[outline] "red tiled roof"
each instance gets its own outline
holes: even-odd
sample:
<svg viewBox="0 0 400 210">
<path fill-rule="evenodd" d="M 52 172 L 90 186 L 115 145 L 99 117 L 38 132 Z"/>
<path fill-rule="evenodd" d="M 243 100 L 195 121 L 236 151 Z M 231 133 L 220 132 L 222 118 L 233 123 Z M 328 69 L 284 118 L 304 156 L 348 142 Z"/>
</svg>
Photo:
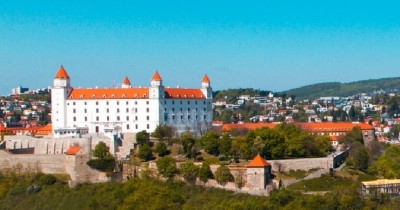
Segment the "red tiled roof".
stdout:
<svg viewBox="0 0 400 210">
<path fill-rule="evenodd" d="M 125 99 L 140 98 L 148 98 L 149 94 L 149 89 L 147 88 L 100 88 L 96 89 L 73 89 L 68 97 L 68 99 L 78 100 L 83 99 L 120 99 L 127 98 Z"/>
<path fill-rule="evenodd" d="M 60 79 L 69 79 L 69 76 L 63 66 L 61 65 L 55 76 L 55 78 Z"/>
<path fill-rule="evenodd" d="M 339 123 L 331 122 L 315 123 L 310 122 L 312 123 L 296 123 L 297 126 L 304 130 L 311 132 L 336 132 L 334 131 L 341 132 L 347 132 L 358 126 L 359 127 L 363 130 L 374 130 L 374 127 L 368 124 L 364 123 L 341 122 Z"/>
<path fill-rule="evenodd" d="M 127 76 L 126 76 L 123 81 L 122 84 L 127 85 L 131 85 L 131 83 Z"/>
<path fill-rule="evenodd" d="M 280 124 L 274 123 L 244 123 L 242 124 L 224 124 L 222 127 L 222 131 L 231 131 L 232 129 L 236 129 L 240 130 L 242 129 L 253 130 L 259 128 L 267 127 L 269 128 L 273 128 Z"/>
<path fill-rule="evenodd" d="M 159 73 L 157 72 L 159 71 L 156 71 L 153 76 L 151 80 L 152 81 L 161 81 L 162 79 Z"/>
<path fill-rule="evenodd" d="M 270 165 L 267 161 L 258 154 L 254 159 L 247 164 L 247 167 L 265 167 Z"/>
<path fill-rule="evenodd" d="M 80 151 L 80 147 L 78 146 L 72 146 L 69 148 L 68 149 L 65 153 L 67 155 L 75 155 Z"/>
<path fill-rule="evenodd" d="M 199 89 L 195 89 L 177 88 L 165 88 L 165 98 L 170 98 L 174 99 L 174 98 L 193 99 L 203 99 L 205 98 L 201 90 Z"/>
<path fill-rule="evenodd" d="M 205 74 L 202 79 L 202 83 L 210 83 L 210 80 L 208 76 L 206 75 L 208 74 Z"/>
</svg>

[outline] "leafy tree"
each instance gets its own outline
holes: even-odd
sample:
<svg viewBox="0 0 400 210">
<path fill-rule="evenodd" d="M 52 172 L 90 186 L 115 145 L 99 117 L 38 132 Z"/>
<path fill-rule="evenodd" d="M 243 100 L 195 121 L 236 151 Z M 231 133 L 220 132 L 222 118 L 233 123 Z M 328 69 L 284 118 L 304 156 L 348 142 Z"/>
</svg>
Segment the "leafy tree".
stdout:
<svg viewBox="0 0 400 210">
<path fill-rule="evenodd" d="M 211 171 L 210 167 L 208 163 L 204 161 L 199 169 L 198 174 L 199 179 L 203 182 L 204 182 L 204 183 L 208 181 L 208 179 L 212 179 L 213 177 L 213 175 Z"/>
<path fill-rule="evenodd" d="M 100 141 L 95 147 L 95 149 L 93 151 L 93 156 L 99 159 L 105 159 L 105 158 L 110 156 L 111 155 L 109 151 L 109 149 L 106 144 L 102 141 Z"/>
<path fill-rule="evenodd" d="M 202 137 L 201 141 L 205 151 L 210 154 L 217 155 L 219 154 L 219 144 L 218 144 L 220 136 L 214 131 L 209 131 Z"/>
<path fill-rule="evenodd" d="M 231 138 L 230 140 L 229 135 L 225 134 L 227 135 L 223 135 L 222 138 L 219 139 L 218 144 L 220 154 L 223 155 L 227 156 L 231 155 L 232 147 Z"/>
<path fill-rule="evenodd" d="M 194 183 L 196 181 L 196 177 L 198 176 L 199 171 L 199 167 L 197 167 L 192 161 L 188 161 L 186 162 L 181 164 L 180 172 L 183 177 L 186 181 L 190 183 Z"/>
<path fill-rule="evenodd" d="M 400 147 L 398 146 L 392 145 L 387 148 L 382 156 L 378 158 L 378 160 L 374 163 L 373 163 L 369 169 L 369 172 L 376 174 L 385 178 L 399 178 L 400 176 Z"/>
<path fill-rule="evenodd" d="M 152 134 L 153 137 L 157 138 L 162 141 L 166 139 L 169 144 L 173 136 L 174 132 L 175 129 L 171 126 L 165 125 L 158 125 L 154 132 Z"/>
<path fill-rule="evenodd" d="M 153 158 L 152 150 L 150 146 L 147 144 L 143 144 L 143 145 L 139 147 L 138 157 L 143 160 L 146 161 L 152 160 Z"/>
<path fill-rule="evenodd" d="M 190 132 L 185 132 L 181 135 L 180 140 L 183 149 L 183 153 L 189 158 L 192 158 L 196 156 L 196 154 L 194 154 L 192 149 L 193 149 L 195 144 L 195 140 L 193 136 Z"/>
<path fill-rule="evenodd" d="M 137 144 L 142 145 L 151 143 L 150 142 L 150 134 L 148 133 L 144 130 L 141 131 L 136 134 L 136 140 Z"/>
<path fill-rule="evenodd" d="M 367 171 L 368 167 L 369 157 L 368 153 L 365 147 L 360 143 L 359 142 L 355 142 L 354 144 L 353 142 L 351 149 L 350 147 L 349 157 L 353 162 L 354 163 L 354 167 L 358 170 L 365 171 Z"/>
<path fill-rule="evenodd" d="M 155 149 L 157 153 L 160 157 L 162 157 L 169 154 L 170 152 L 167 148 L 166 144 L 163 142 L 159 142 L 156 144 L 156 148 Z"/>
<path fill-rule="evenodd" d="M 347 132 L 345 136 L 341 139 L 341 143 L 342 143 L 348 146 L 352 146 L 350 145 L 355 142 L 360 142 L 361 144 L 365 143 L 363 141 L 363 137 L 361 129 L 359 126 L 355 126 L 351 131 Z"/>
<path fill-rule="evenodd" d="M 176 174 L 178 173 L 178 169 L 176 168 L 175 161 L 173 158 L 169 157 L 160 157 L 156 162 L 157 167 L 159 172 L 163 177 L 169 179 L 167 180 L 172 180 L 175 175 Z"/>
<path fill-rule="evenodd" d="M 233 176 L 230 171 L 228 167 L 224 165 L 220 165 L 222 166 L 218 167 L 215 173 L 215 178 L 218 182 L 219 183 L 224 183 L 229 182 L 234 180 Z"/>
</svg>

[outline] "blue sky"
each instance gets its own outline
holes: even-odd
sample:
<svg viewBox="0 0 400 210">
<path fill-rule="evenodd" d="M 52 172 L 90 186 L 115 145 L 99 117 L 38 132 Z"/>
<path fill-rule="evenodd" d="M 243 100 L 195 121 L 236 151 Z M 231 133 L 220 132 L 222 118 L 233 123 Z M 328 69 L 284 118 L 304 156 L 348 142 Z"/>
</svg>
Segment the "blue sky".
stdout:
<svg viewBox="0 0 400 210">
<path fill-rule="evenodd" d="M 0 94 L 9 94 L 11 89 L 19 85 L 31 88 L 49 87 L 59 66 L 63 65 L 71 76 L 73 87 L 110 87 L 114 83 L 119 85 L 126 74 L 135 86 L 147 86 L 154 71 L 158 70 L 163 78 L 165 86 L 198 87 L 204 73 L 208 74 L 215 90 L 221 89 L 247 87 L 276 91 L 281 91 L 306 85 L 323 82 L 344 82 L 400 76 L 400 4 L 395 1 L 210 1 L 42 1 L 12 1 L 0 0 Z"/>
</svg>

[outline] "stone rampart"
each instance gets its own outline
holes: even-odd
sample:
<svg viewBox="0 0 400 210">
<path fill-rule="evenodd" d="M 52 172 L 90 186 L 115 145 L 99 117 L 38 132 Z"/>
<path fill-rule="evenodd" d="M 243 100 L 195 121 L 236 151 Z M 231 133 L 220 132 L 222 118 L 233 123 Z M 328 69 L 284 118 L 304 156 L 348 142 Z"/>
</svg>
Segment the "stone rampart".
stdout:
<svg viewBox="0 0 400 210">
<path fill-rule="evenodd" d="M 311 169 L 326 169 L 333 168 L 333 157 L 325 157 L 321 158 L 303 158 L 295 159 L 273 160 L 268 160 L 268 161 L 272 166 L 272 171 L 276 172 L 280 170 L 281 171 L 298 170 L 302 170 L 307 171 Z"/>
</svg>

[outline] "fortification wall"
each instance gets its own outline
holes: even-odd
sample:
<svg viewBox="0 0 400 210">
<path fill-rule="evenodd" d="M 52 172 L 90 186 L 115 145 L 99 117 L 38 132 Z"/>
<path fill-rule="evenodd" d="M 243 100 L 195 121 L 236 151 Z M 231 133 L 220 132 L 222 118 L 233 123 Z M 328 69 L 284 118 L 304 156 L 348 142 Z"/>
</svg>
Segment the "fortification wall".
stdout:
<svg viewBox="0 0 400 210">
<path fill-rule="evenodd" d="M 276 172 L 279 171 L 279 166 L 281 171 L 298 170 L 303 170 L 308 171 L 308 170 L 317 168 L 320 169 L 326 169 L 333 168 L 333 157 L 324 157 L 322 158 L 305 158 L 295 159 L 273 160 L 268 160 L 268 161 L 272 166 L 272 171 Z"/>
<path fill-rule="evenodd" d="M 21 154 L 15 155 L 3 150 L 0 150 L 0 170 L 14 169 L 23 170 L 20 172 L 31 171 L 40 171 L 44 173 L 66 173 L 65 168 L 65 155 L 43 155 L 25 154 Z"/>
</svg>

